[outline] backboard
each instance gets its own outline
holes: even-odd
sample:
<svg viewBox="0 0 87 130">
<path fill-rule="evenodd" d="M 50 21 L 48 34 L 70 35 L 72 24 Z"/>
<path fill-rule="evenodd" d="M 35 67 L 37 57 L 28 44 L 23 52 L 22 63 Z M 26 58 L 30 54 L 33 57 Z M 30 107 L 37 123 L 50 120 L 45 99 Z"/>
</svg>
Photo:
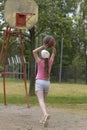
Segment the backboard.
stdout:
<svg viewBox="0 0 87 130">
<path fill-rule="evenodd" d="M 38 6 L 34 0 L 7 0 L 5 4 L 4 11 L 5 9 L 4 13 L 4 17 L 7 24 L 11 27 L 17 28 L 20 29 L 32 28 L 37 22 L 38 20 Z"/>
</svg>

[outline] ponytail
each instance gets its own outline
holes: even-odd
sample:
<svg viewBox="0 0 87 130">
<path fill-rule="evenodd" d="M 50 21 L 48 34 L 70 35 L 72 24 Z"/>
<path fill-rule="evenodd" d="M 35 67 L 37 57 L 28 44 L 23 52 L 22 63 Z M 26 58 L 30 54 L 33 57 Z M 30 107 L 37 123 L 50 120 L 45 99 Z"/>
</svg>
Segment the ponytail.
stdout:
<svg viewBox="0 0 87 130">
<path fill-rule="evenodd" d="M 44 59 L 45 63 L 45 69 L 44 67 L 45 71 L 46 78 L 49 78 L 49 59 L 47 58 Z"/>
</svg>

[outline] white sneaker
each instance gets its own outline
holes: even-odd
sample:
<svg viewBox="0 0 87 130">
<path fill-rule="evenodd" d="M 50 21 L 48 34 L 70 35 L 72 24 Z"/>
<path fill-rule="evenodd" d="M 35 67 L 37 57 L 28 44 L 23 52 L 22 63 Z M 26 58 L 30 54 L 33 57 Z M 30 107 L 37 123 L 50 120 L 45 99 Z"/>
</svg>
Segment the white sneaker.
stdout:
<svg viewBox="0 0 87 130">
<path fill-rule="evenodd" d="M 43 122 L 45 128 L 46 127 L 48 126 L 48 120 L 50 119 L 50 115 L 45 115 Z"/>
</svg>

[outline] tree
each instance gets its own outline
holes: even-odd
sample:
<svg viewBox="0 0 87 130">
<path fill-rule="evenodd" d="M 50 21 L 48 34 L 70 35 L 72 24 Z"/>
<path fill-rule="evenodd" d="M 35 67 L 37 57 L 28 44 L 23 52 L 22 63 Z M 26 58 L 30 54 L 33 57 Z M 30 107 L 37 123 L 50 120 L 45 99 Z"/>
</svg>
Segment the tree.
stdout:
<svg viewBox="0 0 87 130">
<path fill-rule="evenodd" d="M 30 57 L 31 55 L 30 60 L 30 86 L 29 95 L 31 95 L 31 96 L 35 95 L 34 91 L 35 93 L 35 62 L 32 51 L 35 47 L 35 27 L 33 27 L 30 31 L 30 37 L 31 43 L 30 41 L 31 47 L 31 52 Z"/>
<path fill-rule="evenodd" d="M 78 3 L 77 18 L 76 26 L 77 32 L 76 30 L 77 34 L 77 37 L 76 40 L 77 38 L 78 48 L 77 47 L 78 51 L 76 51 L 80 54 L 77 56 L 79 56 L 78 60 L 75 61 L 79 63 L 79 61 L 81 65 L 85 65 L 86 66 L 85 69 L 85 73 L 86 85 L 87 83 L 87 10 L 86 12 L 87 8 L 87 1 L 85 0 L 82 1 L 82 0 Z"/>
</svg>

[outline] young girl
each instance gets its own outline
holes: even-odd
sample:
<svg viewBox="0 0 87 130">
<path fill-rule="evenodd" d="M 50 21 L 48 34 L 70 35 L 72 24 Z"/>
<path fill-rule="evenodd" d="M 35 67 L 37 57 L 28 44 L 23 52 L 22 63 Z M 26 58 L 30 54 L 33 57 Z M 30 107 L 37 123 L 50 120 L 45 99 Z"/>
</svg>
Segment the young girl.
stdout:
<svg viewBox="0 0 87 130">
<path fill-rule="evenodd" d="M 50 116 L 49 115 L 47 112 L 45 100 L 49 90 L 50 84 L 50 74 L 52 66 L 56 52 L 55 45 L 52 47 L 52 53 L 50 57 L 50 53 L 46 50 L 48 46 L 44 43 L 43 45 L 39 47 L 34 50 L 33 49 L 33 54 L 36 62 L 38 66 L 38 68 L 36 78 L 35 90 L 40 106 L 43 113 L 43 117 L 40 121 L 40 123 L 43 123 L 45 127 L 46 125 L 47 127 L 48 120 Z M 41 53 L 41 59 L 38 54 L 40 51 Z"/>
</svg>

